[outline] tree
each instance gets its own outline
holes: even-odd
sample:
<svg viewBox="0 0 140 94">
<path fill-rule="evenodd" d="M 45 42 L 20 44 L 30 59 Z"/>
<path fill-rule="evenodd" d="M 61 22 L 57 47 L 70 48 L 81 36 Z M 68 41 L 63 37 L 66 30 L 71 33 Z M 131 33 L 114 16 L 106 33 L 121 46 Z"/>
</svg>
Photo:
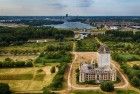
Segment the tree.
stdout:
<svg viewBox="0 0 140 94">
<path fill-rule="evenodd" d="M 136 87 L 140 86 L 140 79 L 139 78 L 135 76 L 135 78 L 134 76 L 131 80 L 132 85 L 136 86 Z"/>
<path fill-rule="evenodd" d="M 140 69 L 140 66 L 135 64 L 133 65 L 133 69 L 138 70 Z"/>
<path fill-rule="evenodd" d="M 102 29 L 106 26 L 102 24 L 100 27 Z"/>
<path fill-rule="evenodd" d="M 102 82 L 100 86 L 100 87 L 103 91 L 110 92 L 114 91 L 114 84 L 110 81 L 104 81 L 106 82 Z"/>
<path fill-rule="evenodd" d="M 10 58 L 5 58 L 5 61 L 10 62 L 14 61 Z"/>
<path fill-rule="evenodd" d="M 63 41 L 64 39 L 64 35 L 62 34 L 56 34 L 55 36 L 55 40 Z"/>
<path fill-rule="evenodd" d="M 0 94 L 11 94 L 9 85 L 4 83 L 0 83 Z"/>
<path fill-rule="evenodd" d="M 43 94 L 55 94 L 53 93 L 52 93 L 46 86 L 43 90 Z"/>
<path fill-rule="evenodd" d="M 51 67 L 50 71 L 51 73 L 55 73 L 56 70 L 54 65 L 53 67 Z"/>
</svg>

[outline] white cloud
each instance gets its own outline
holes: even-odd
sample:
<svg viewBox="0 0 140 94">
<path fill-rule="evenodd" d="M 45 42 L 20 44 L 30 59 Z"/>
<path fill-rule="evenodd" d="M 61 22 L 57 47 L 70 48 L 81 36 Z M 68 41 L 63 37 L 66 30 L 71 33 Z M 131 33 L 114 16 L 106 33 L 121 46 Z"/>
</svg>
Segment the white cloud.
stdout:
<svg viewBox="0 0 140 94">
<path fill-rule="evenodd" d="M 0 0 L 0 15 L 64 15 L 67 13 L 69 13 L 73 15 L 140 15 L 140 0 L 103 0 Z"/>
</svg>

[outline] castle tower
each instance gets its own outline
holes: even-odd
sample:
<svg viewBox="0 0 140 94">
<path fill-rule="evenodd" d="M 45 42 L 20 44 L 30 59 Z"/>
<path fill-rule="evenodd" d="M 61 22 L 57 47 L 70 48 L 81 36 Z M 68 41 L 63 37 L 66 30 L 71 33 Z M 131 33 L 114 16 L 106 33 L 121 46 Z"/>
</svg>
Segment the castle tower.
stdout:
<svg viewBox="0 0 140 94">
<path fill-rule="evenodd" d="M 110 67 L 110 49 L 105 45 L 101 45 L 99 49 L 98 50 L 98 67 L 101 68 L 105 68 L 108 67 L 106 68 Z"/>
</svg>

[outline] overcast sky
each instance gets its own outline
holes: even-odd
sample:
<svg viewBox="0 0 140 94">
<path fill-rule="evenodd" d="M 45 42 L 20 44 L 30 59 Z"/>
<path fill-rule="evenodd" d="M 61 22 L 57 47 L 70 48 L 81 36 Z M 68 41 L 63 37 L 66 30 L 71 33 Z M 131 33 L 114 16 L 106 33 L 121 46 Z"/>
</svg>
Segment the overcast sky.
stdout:
<svg viewBox="0 0 140 94">
<path fill-rule="evenodd" d="M 80 15 L 85 16 L 140 16 L 140 0 L 0 0 L 0 15 L 3 16 L 8 16 L 12 15 L 17 16 L 53 16 L 64 15 L 67 13 L 74 16 Z"/>
</svg>

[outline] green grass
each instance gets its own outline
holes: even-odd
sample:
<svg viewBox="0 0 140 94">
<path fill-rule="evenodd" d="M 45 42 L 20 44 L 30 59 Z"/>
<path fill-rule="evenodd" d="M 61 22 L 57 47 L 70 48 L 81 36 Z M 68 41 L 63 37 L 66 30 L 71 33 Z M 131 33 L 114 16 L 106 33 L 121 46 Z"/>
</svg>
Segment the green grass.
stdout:
<svg viewBox="0 0 140 94">
<path fill-rule="evenodd" d="M 35 53 L 42 52 L 47 49 L 48 46 L 51 45 L 57 45 L 61 43 L 62 44 L 68 45 L 72 43 L 73 42 L 67 41 L 62 42 L 54 41 L 50 41 L 52 42 L 42 43 L 27 43 L 20 45 L 13 45 L 6 47 L 0 47 L 0 54 L 5 54 L 3 53 L 7 54 L 10 53 L 11 54 L 15 54 L 16 52 L 16 55 L 30 53 Z"/>
<path fill-rule="evenodd" d="M 119 94 L 140 94 L 138 92 L 131 90 L 126 90 L 128 91 L 124 90 L 117 90 L 116 93 Z"/>
<path fill-rule="evenodd" d="M 46 74 L 38 74 L 36 75 L 34 80 L 39 81 L 43 81 Z"/>
<path fill-rule="evenodd" d="M 100 91 L 74 91 L 70 94 L 140 94 L 138 92 L 131 90 L 117 90 L 114 92 L 103 92 L 99 90 Z"/>
<path fill-rule="evenodd" d="M 70 94 L 105 94 L 100 91 L 75 91 Z"/>
<path fill-rule="evenodd" d="M 1 76 L 0 74 L 0 80 L 31 80 L 33 78 L 33 74 L 8 74 L 10 75 L 6 74 L 7 75 L 2 74 Z"/>
<path fill-rule="evenodd" d="M 125 42 L 119 41 L 115 42 L 111 41 L 103 41 L 103 43 L 107 44 L 111 50 L 112 51 L 118 53 L 124 53 L 135 54 L 139 54 L 140 46 L 140 44 L 139 43 L 131 42 Z"/>
<path fill-rule="evenodd" d="M 44 65 L 48 63 L 59 63 L 57 62 L 61 63 L 68 62 L 69 63 L 71 61 L 72 57 L 70 53 L 68 52 L 58 52 L 54 51 L 56 52 L 47 52 L 44 54 L 43 52 L 36 60 L 37 65 L 39 63 Z"/>
<path fill-rule="evenodd" d="M 95 38 L 90 37 L 92 38 L 87 38 L 83 40 L 77 41 L 76 46 L 76 50 L 79 51 L 84 51 L 82 52 L 86 51 L 90 52 L 93 51 L 97 51 L 98 47 L 99 47 L 99 43 L 95 40 Z"/>
</svg>

